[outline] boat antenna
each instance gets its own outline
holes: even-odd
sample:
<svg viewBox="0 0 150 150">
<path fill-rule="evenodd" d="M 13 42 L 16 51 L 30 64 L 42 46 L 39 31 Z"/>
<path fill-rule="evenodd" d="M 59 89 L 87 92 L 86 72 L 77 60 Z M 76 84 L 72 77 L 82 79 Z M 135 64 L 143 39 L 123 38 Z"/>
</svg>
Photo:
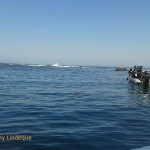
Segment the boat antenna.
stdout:
<svg viewBox="0 0 150 150">
<path fill-rule="evenodd" d="M 139 60 L 139 57 L 138 59 L 138 66 L 142 65 L 141 64 Z"/>
</svg>

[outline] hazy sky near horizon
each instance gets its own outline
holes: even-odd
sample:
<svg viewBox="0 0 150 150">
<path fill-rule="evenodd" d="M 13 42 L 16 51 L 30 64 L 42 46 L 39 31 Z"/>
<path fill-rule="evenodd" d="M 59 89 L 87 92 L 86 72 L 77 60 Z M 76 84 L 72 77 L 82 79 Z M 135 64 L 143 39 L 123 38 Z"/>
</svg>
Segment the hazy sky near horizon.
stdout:
<svg viewBox="0 0 150 150">
<path fill-rule="evenodd" d="M 0 62 L 9 63 L 50 64 L 57 63 L 69 65 L 89 65 L 118 66 L 131 66 L 141 64 L 141 65 L 150 67 L 150 12 L 150 0 L 0 0 Z"/>
</svg>

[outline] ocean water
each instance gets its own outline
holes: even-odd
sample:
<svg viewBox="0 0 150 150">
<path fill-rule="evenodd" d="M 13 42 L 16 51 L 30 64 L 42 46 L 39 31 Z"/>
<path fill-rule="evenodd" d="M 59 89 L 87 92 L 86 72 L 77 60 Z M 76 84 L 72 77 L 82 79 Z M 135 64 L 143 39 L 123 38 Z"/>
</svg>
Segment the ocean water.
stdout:
<svg viewBox="0 0 150 150">
<path fill-rule="evenodd" d="M 11 65 L 1 64 L 0 67 L 0 143 L 0 149 L 5 150 L 129 150 L 135 148 L 142 147 L 150 145 L 150 104 L 149 87 L 144 87 L 140 85 L 135 85 L 126 81 L 127 72 L 118 72 L 112 67 L 95 67 L 63 66 L 22 65 Z M 18 140 L 8 139 L 12 136 L 18 136 L 32 136 L 31 140 Z M 1 137 L 5 137 L 4 141 Z"/>
</svg>

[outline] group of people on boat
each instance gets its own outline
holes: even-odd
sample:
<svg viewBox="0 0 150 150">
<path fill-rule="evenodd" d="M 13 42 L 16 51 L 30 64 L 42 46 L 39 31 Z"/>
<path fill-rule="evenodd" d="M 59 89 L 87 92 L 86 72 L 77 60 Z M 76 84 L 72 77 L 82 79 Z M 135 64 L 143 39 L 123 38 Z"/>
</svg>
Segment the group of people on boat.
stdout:
<svg viewBox="0 0 150 150">
<path fill-rule="evenodd" d="M 143 71 L 142 68 L 143 70 L 143 66 L 134 66 L 134 68 L 130 68 L 128 72 L 128 73 L 130 77 L 139 79 L 142 83 L 149 83 L 150 75 L 148 71 Z"/>
</svg>

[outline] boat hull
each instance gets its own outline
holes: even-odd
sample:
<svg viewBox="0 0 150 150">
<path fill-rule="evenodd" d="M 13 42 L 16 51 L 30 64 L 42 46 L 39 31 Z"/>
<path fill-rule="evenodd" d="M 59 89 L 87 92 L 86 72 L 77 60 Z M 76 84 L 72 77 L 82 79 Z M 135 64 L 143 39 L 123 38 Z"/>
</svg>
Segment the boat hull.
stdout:
<svg viewBox="0 0 150 150">
<path fill-rule="evenodd" d="M 130 81 L 136 84 L 141 84 L 142 83 L 140 79 L 136 78 L 132 78 L 131 76 L 128 77 L 129 81 Z"/>
<path fill-rule="evenodd" d="M 132 149 L 133 150 L 150 150 L 150 146 L 147 146 L 142 148 Z"/>
</svg>

